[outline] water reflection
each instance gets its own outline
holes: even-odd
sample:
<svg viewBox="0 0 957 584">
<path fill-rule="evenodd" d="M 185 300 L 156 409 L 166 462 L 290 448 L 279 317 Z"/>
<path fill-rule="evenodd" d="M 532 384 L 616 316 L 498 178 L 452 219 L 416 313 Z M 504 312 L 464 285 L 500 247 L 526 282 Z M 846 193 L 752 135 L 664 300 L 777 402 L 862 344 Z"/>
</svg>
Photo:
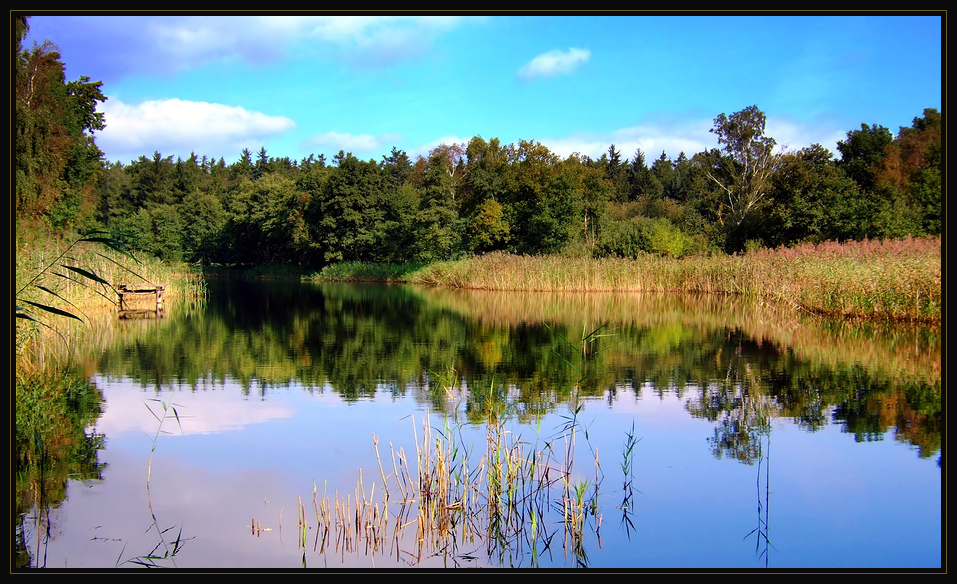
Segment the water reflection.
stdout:
<svg viewBox="0 0 957 584">
<path fill-rule="evenodd" d="M 513 565 L 627 567 L 750 567 L 775 565 L 775 557 L 789 565 L 870 567 L 939 565 L 939 556 L 898 549 L 889 556 L 871 543 L 868 553 L 842 559 L 801 547 L 820 540 L 798 524 L 812 502 L 793 485 L 804 485 L 807 493 L 823 493 L 829 475 L 794 476 L 798 468 L 839 465 L 857 483 L 870 475 L 842 449 L 893 437 L 913 449 L 912 462 L 940 456 L 940 331 L 844 323 L 827 325 L 735 299 L 601 294 L 505 294 L 378 286 L 268 284 L 213 281 L 205 308 L 159 321 L 118 326 L 112 347 L 95 357 L 95 387 L 105 395 L 106 411 L 86 436 L 107 436 L 111 475 L 91 489 L 113 493 L 115 503 L 141 491 L 157 420 L 143 405 L 148 399 L 176 400 L 180 422 L 158 441 L 153 483 L 146 495 L 155 534 L 165 546 L 159 550 L 112 515 L 110 537 L 136 547 L 133 559 L 177 552 L 180 567 L 290 567 L 288 545 L 306 534 L 315 546 L 296 545 L 303 565 L 366 566 L 395 556 L 400 565 Z M 426 427 L 416 426 L 426 411 L 445 441 L 455 432 L 458 448 L 473 450 L 475 461 L 457 458 L 459 476 L 470 476 L 437 507 L 441 515 L 404 515 L 367 491 L 353 493 L 359 468 L 367 490 L 382 464 L 372 450 L 372 433 L 390 442 L 389 460 L 404 448 L 407 477 L 420 474 Z M 389 519 L 390 539 L 341 540 L 334 528 L 320 536 L 320 526 L 346 525 L 330 509 L 355 506 L 378 514 L 363 525 Z M 514 453 L 513 467 L 552 468 L 544 482 L 526 475 L 522 500 L 502 496 L 487 469 L 494 453 Z M 79 512 L 64 494 L 58 501 L 66 511 L 58 554 L 70 565 L 96 557 L 73 535 Z M 409 552 L 421 538 L 420 521 L 435 534 L 455 525 L 459 545 Z M 376 479 L 377 495 L 399 500 L 400 462 Z M 858 501 L 817 505 L 844 515 L 859 505 L 899 505 L 883 492 Z M 734 537 L 695 559 L 686 548 L 704 545 L 715 525 L 725 525 Z M 465 512 L 466 491 L 502 508 L 481 521 Z M 918 513 L 939 511 L 939 494 L 923 485 L 897 485 L 898 496 L 911 492 L 931 504 Z M 260 544 L 222 538 L 225 524 L 238 525 Z M 17 491 L 20 523 L 38 503 Z M 42 540 L 39 529 L 17 531 L 27 550 Z M 490 429 L 500 428 L 501 448 L 486 453 Z M 295 527 L 295 506 L 309 506 L 312 519 Z M 753 564 L 739 554 L 745 539 L 755 542 Z M 401 521 L 416 522 L 401 540 L 395 527 Z M 29 565 L 44 565 L 40 552 L 30 551 Z M 576 471 L 559 472 L 570 458 L 579 461 Z M 204 492 L 205 506 L 185 501 Z M 775 442 L 775 470 L 770 469 L 771 441 Z"/>
<path fill-rule="evenodd" d="M 929 457 L 940 449 L 940 336 L 924 329 L 881 329 L 871 325 L 846 324 L 829 331 L 818 323 L 729 299 L 630 295 L 510 294 L 349 285 L 303 286 L 231 282 L 211 284 L 207 311 L 169 324 L 155 342 L 139 341 L 121 351 L 107 352 L 98 363 L 103 374 L 138 379 L 146 386 L 175 382 L 200 390 L 228 378 L 239 380 L 247 394 L 265 395 L 269 387 L 285 387 L 294 382 L 311 390 L 328 387 L 347 402 L 371 397 L 379 390 L 402 396 L 408 391 L 437 411 L 446 411 L 441 392 L 430 391 L 434 379 L 454 370 L 468 388 L 489 388 L 513 402 L 522 420 L 532 420 L 577 396 L 611 396 L 623 390 L 638 393 L 644 383 L 657 393 L 701 388 L 688 412 L 725 425 L 722 431 L 729 440 L 746 428 L 729 417 L 742 402 L 737 393 L 762 395 L 775 412 L 810 430 L 838 420 L 860 440 L 878 439 L 891 429 Z M 465 408 L 472 421 L 482 422 L 485 405 L 472 399 Z M 602 359 L 581 360 L 577 355 L 582 347 Z M 582 340 L 605 323 L 600 336 Z"/>
</svg>

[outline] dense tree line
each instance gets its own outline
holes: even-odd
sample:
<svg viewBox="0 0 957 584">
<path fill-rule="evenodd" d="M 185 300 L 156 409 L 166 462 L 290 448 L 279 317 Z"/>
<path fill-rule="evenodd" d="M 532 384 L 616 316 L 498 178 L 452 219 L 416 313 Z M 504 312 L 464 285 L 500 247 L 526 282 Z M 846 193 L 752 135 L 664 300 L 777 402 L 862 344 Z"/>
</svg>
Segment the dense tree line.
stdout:
<svg viewBox="0 0 957 584">
<path fill-rule="evenodd" d="M 293 263 L 315 268 L 336 261 L 429 261 L 497 250 L 528 254 L 566 253 L 599 256 L 656 253 L 679 257 L 691 253 L 826 241 L 936 234 L 941 230 L 941 113 L 930 108 L 895 136 L 883 126 L 863 124 L 838 144 L 839 158 L 818 144 L 793 152 L 775 152 L 776 140 L 764 134 L 766 115 L 755 106 L 713 120 L 720 148 L 670 160 L 663 151 L 651 164 L 640 149 L 627 160 L 613 144 L 598 160 L 578 153 L 563 159 L 533 139 L 510 144 L 477 136 L 463 144 L 444 144 L 414 160 L 396 147 L 378 160 L 363 160 L 341 150 L 328 161 L 322 153 L 297 160 L 244 150 L 233 164 L 193 153 L 185 160 L 155 152 L 127 163 L 105 163 L 90 134 L 105 124 L 95 105 L 106 98 L 89 78 L 66 83 L 58 54 L 50 43 L 24 51 L 19 45 L 26 33 L 26 19 L 18 17 L 16 210 L 18 225 L 40 220 L 57 228 L 106 229 L 133 249 L 171 260 L 223 264 Z"/>
</svg>

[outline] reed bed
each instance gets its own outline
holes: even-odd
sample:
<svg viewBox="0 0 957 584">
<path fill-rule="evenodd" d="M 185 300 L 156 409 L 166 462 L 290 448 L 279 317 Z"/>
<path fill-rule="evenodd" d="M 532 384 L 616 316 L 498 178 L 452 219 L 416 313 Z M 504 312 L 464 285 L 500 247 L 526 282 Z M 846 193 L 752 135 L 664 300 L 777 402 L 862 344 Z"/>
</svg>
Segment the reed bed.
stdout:
<svg viewBox="0 0 957 584">
<path fill-rule="evenodd" d="M 584 323 L 608 323 L 610 327 L 669 329 L 679 328 L 700 331 L 728 328 L 741 330 L 749 337 L 774 344 L 782 351 L 793 351 L 800 357 L 840 368 L 858 365 L 874 373 L 900 380 L 922 378 L 939 386 L 942 354 L 939 342 L 939 324 L 908 326 L 893 321 L 827 320 L 798 311 L 781 302 L 769 302 L 757 297 L 718 295 L 646 293 L 519 292 L 504 294 L 490 291 L 431 287 L 417 289 L 416 294 L 432 305 L 479 322 L 512 327 L 545 322 L 576 329 Z M 625 344 L 604 355 L 609 366 L 627 366 L 642 358 Z"/>
<path fill-rule="evenodd" d="M 388 274 L 381 264 L 329 266 L 316 279 L 405 282 L 422 285 L 494 291 L 559 292 L 675 292 L 722 295 L 745 295 L 804 312 L 831 317 L 940 323 L 942 306 L 941 271 L 941 238 L 909 238 L 899 240 L 811 244 L 790 248 L 756 250 L 738 255 L 712 255 L 674 259 L 648 254 L 631 259 L 619 258 L 594 259 L 562 256 L 522 256 L 499 252 L 452 261 L 438 262 L 417 268 L 407 265 Z"/>
<path fill-rule="evenodd" d="M 492 564 L 509 565 L 519 557 L 530 558 L 533 565 L 544 554 L 559 554 L 558 541 L 564 554 L 580 565 L 587 564 L 586 542 L 589 532 L 598 535 L 601 519 L 597 501 L 601 473 L 596 451 L 587 465 L 590 471 L 575 467 L 577 423 L 569 423 L 553 439 L 532 444 L 515 434 L 503 419 L 492 413 L 485 427 L 484 446 L 473 449 L 460 437 L 460 428 L 447 418 L 440 428 L 432 428 L 428 412 L 421 420 L 421 436 L 416 432 L 413 463 L 403 449 L 380 449 L 379 438 L 372 435 L 378 465 L 375 482 L 370 484 L 360 469 L 356 488 L 350 493 L 320 494 L 314 484 L 312 510 L 308 515 L 301 497 L 297 504 L 297 543 L 305 551 L 341 556 L 355 554 L 367 556 L 374 565 L 377 557 L 408 565 L 420 565 L 430 557 L 441 556 L 457 564 L 478 560 L 477 549 Z M 261 536 L 261 521 L 253 517 L 251 525 L 253 535 Z M 585 477 L 589 472 L 595 472 L 593 480 Z"/>
</svg>

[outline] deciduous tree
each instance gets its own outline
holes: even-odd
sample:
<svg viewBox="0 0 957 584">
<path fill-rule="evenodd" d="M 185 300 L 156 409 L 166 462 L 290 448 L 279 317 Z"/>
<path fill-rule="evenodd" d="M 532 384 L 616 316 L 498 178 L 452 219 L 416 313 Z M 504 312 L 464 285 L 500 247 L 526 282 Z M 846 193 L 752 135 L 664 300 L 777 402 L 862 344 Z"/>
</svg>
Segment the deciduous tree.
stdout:
<svg viewBox="0 0 957 584">
<path fill-rule="evenodd" d="M 778 160 L 773 151 L 776 141 L 765 134 L 766 115 L 755 105 L 727 116 L 723 112 L 714 121 L 714 126 L 710 131 L 717 135 L 721 150 L 711 150 L 706 159 L 708 163 L 706 170 L 710 179 L 722 189 L 726 196 L 723 202 L 728 214 L 718 213 L 721 220 L 726 216 L 731 226 L 738 226 L 766 199 L 770 179 L 776 168 Z"/>
<path fill-rule="evenodd" d="M 15 90 L 16 116 L 15 140 L 16 144 L 16 213 L 18 221 L 29 221 L 43 218 L 59 227 L 77 223 L 96 210 L 93 186 L 96 174 L 102 167 L 102 153 L 96 146 L 91 133 L 106 128 L 103 114 L 96 111 L 98 103 L 107 100 L 101 90 L 102 82 L 91 82 L 89 77 L 82 76 L 76 81 L 66 82 L 58 47 L 48 40 L 26 51 L 21 46 L 30 28 L 26 17 L 16 16 Z"/>
</svg>

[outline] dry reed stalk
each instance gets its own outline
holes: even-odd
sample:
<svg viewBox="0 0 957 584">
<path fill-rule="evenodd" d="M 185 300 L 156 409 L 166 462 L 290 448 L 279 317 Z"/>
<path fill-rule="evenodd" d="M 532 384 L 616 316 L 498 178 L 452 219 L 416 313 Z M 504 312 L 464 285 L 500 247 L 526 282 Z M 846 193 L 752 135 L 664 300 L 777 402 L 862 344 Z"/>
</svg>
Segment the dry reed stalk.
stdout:
<svg viewBox="0 0 957 584">
<path fill-rule="evenodd" d="M 566 554 L 574 554 L 579 564 L 584 564 L 584 528 L 589 511 L 596 516 L 595 532 L 600 538 L 601 516 L 597 512 L 599 489 L 602 476 L 598 450 L 594 450 L 595 486 L 593 497 L 585 500 L 590 486 L 587 481 L 573 484 L 576 429 L 574 421 L 564 429 L 561 461 L 554 458 L 558 451 L 553 442 L 531 450 L 531 456 L 526 455 L 524 443 L 493 413 L 486 428 L 486 450 L 477 461 L 471 460 L 466 449 L 462 459 L 448 426 L 441 437 L 435 436 L 427 412 L 422 421 L 422 441 L 413 423 L 418 464 L 416 483 L 407 464 L 404 474 L 405 454 L 390 446 L 396 483 L 403 492 L 403 502 L 395 512 L 393 525 L 388 507 L 389 489 L 383 488 L 385 501 L 381 508 L 375 497 L 375 483 L 366 494 L 361 468 L 354 493 L 340 499 L 336 491 L 334 503 L 318 496 L 315 483 L 313 493 L 317 519 L 317 533 L 314 550 L 325 550 L 330 547 L 331 508 L 335 504 L 336 524 L 335 549 L 342 554 L 355 552 L 373 556 L 378 553 L 394 554 L 397 561 L 409 558 L 421 563 L 424 554 L 445 550 L 478 537 L 484 540 L 491 558 L 507 549 L 518 554 L 528 544 L 536 554 L 540 540 L 547 550 L 555 533 L 548 533 L 547 518 L 558 510 L 564 526 L 564 547 Z M 558 508 L 553 507 L 550 491 L 555 481 L 562 481 L 562 491 Z M 416 526 L 412 550 L 402 548 L 412 524 Z M 403 484 L 418 484 L 417 492 L 405 492 Z M 306 530 L 303 507 L 300 499 L 301 529 Z M 388 480 L 377 452 L 381 478 Z M 372 436 L 377 450 L 378 437 Z"/>
<path fill-rule="evenodd" d="M 405 484 L 405 501 L 410 502 L 414 500 L 414 491 L 412 486 L 414 483 L 411 474 L 411 469 L 406 455 L 403 448 L 399 448 L 399 459 L 405 471 L 405 475 L 402 477 Z"/>
<path fill-rule="evenodd" d="M 279 518 L 279 522 L 278 526 L 280 542 L 282 541 L 282 518 L 284 507 L 280 507 Z"/>
<path fill-rule="evenodd" d="M 408 501 L 408 497 L 407 492 L 403 485 L 404 479 L 403 475 L 399 472 L 399 467 L 396 460 L 396 453 L 393 445 L 390 441 L 390 451 L 393 467 L 393 474 L 396 478 L 396 481 L 404 503 Z"/>
<path fill-rule="evenodd" d="M 373 432 L 373 440 L 376 457 L 380 472 L 383 482 L 383 487 L 386 492 L 386 501 L 388 498 L 388 486 L 387 479 L 385 475 L 378 449 L 378 438 Z"/>
</svg>

